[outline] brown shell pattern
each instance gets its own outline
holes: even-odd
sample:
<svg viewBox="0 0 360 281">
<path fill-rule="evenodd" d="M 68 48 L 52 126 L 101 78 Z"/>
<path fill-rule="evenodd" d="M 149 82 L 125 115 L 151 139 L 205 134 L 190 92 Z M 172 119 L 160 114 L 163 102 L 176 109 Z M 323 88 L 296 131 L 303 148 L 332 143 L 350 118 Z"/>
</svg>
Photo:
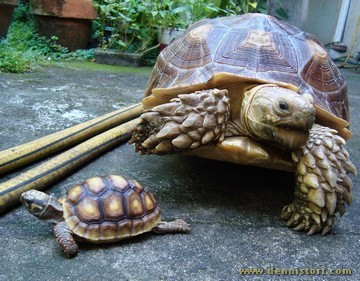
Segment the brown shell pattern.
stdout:
<svg viewBox="0 0 360 281">
<path fill-rule="evenodd" d="M 109 242 L 136 235 L 149 231 L 160 222 L 160 210 L 154 197 L 151 193 L 146 191 L 140 184 L 132 180 L 127 180 L 120 176 L 111 175 L 103 177 L 97 177 L 91 178 L 80 184 L 75 186 L 68 191 L 63 202 L 64 218 L 71 231 L 78 236 L 90 241 L 109 241 Z"/>
<path fill-rule="evenodd" d="M 348 120 L 348 105 L 346 84 L 340 72 L 331 60 L 320 42 L 313 35 L 306 33 L 295 27 L 271 16 L 259 14 L 246 14 L 241 16 L 227 17 L 200 21 L 189 28 L 185 34 L 166 48 L 159 56 L 146 92 L 146 96 L 150 95 L 153 88 L 167 88 L 205 83 L 216 73 L 225 72 L 237 75 L 241 77 L 274 83 L 279 82 L 289 83 L 298 87 L 301 94 L 311 94 L 316 104 L 328 112 L 332 113 L 341 118 Z"/>
</svg>

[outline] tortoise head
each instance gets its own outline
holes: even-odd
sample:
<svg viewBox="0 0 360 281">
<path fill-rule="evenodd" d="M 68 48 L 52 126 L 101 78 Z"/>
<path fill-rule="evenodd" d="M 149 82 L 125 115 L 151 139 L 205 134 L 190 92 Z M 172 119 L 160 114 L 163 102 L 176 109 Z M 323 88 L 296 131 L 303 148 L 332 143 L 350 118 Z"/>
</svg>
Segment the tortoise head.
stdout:
<svg viewBox="0 0 360 281">
<path fill-rule="evenodd" d="M 255 87 L 246 93 L 242 104 L 241 117 L 247 129 L 251 135 L 258 139 L 277 143 L 277 144 L 286 149 L 293 150 L 300 148 L 305 143 L 308 138 L 310 128 L 313 126 L 315 119 L 315 109 L 312 100 L 292 90 L 275 85 L 270 84 L 268 85 L 262 85 Z"/>
<path fill-rule="evenodd" d="M 21 199 L 20 199 L 22 203 L 31 214 L 40 219 L 49 221 L 57 223 L 63 220 L 63 211 L 62 206 L 58 200 L 52 196 L 36 190 L 30 190 L 21 194 Z"/>
</svg>

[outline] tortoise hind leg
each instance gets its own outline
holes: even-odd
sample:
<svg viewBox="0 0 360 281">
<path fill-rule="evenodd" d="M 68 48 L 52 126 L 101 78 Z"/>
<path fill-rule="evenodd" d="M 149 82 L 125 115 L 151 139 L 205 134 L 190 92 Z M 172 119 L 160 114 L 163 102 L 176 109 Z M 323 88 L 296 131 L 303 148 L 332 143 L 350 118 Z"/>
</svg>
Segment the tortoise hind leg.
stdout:
<svg viewBox="0 0 360 281">
<path fill-rule="evenodd" d="M 152 231 L 160 234 L 173 233 L 187 233 L 191 231 L 191 228 L 184 220 L 178 219 L 177 220 L 169 222 L 159 222 L 159 224 L 152 229 Z"/>
<path fill-rule="evenodd" d="M 142 154 L 163 154 L 193 150 L 203 145 L 208 145 L 216 142 L 224 137 L 227 122 L 229 118 L 230 110 L 229 100 L 226 90 L 211 89 L 188 94 L 183 94 L 173 99 L 168 103 L 159 105 L 147 111 L 141 115 L 141 120 L 136 129 L 129 143 L 135 143 L 135 149 Z"/>
<path fill-rule="evenodd" d="M 62 249 L 65 255 L 70 258 L 76 256 L 76 255 L 78 251 L 78 246 L 74 240 L 70 231 L 68 227 L 64 221 L 59 223 L 54 227 L 54 232 L 58 243 Z"/>
<path fill-rule="evenodd" d="M 281 216 L 286 221 L 288 226 L 300 231 L 307 231 L 309 235 L 320 232 L 324 235 L 327 234 L 336 223 L 336 214 L 344 215 L 345 211 L 345 202 L 350 205 L 352 198 L 352 182 L 348 175 L 350 173 L 357 174 L 355 166 L 350 162 L 348 152 L 344 149 L 345 141 L 337 133 L 335 130 L 315 124 L 310 131 L 310 135 L 306 144 L 298 151 L 293 153 L 292 156 L 297 168 L 296 174 L 295 201 L 291 204 L 284 207 Z"/>
</svg>

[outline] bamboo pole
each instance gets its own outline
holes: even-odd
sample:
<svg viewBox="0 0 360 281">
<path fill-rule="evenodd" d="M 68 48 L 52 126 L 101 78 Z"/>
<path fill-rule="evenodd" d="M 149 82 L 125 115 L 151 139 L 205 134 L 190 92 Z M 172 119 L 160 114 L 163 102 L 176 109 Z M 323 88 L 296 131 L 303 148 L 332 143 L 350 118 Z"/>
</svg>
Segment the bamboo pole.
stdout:
<svg viewBox="0 0 360 281">
<path fill-rule="evenodd" d="M 73 146 L 100 133 L 133 119 L 139 117 L 143 110 L 141 104 L 134 104 L 134 105 L 114 111 L 110 113 L 58 132 L 52 134 L 24 144 L 0 151 L 0 175 L 35 161 L 59 151 Z"/>
<path fill-rule="evenodd" d="M 138 119 L 134 119 L 98 135 L 84 142 L 38 166 L 30 170 L 23 173 L 18 176 L 0 184 L 0 215 L 11 207 L 19 203 L 20 197 L 22 193 L 31 189 L 43 190 L 81 166 L 88 162 L 105 151 L 129 139 L 138 122 Z"/>
</svg>

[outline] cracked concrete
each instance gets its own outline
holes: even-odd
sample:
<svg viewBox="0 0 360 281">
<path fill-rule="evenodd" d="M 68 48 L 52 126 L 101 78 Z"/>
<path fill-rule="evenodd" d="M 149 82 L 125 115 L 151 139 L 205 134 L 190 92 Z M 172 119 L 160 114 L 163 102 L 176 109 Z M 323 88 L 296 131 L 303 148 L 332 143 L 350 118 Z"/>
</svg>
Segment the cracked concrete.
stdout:
<svg viewBox="0 0 360 281">
<path fill-rule="evenodd" d="M 182 218 L 192 224 L 192 233 L 187 235 L 158 235 L 150 233 L 109 245 L 80 244 L 80 252 L 76 258 L 69 260 L 62 255 L 52 232 L 53 226 L 35 219 L 20 206 L 0 217 L 0 280 L 293 280 L 298 278 L 304 280 L 360 280 L 360 258 L 358 253 L 360 246 L 360 201 L 360 184 L 358 178 L 353 176 L 354 201 L 332 232 L 324 237 L 317 235 L 310 237 L 287 228 L 279 217 L 282 207 L 293 199 L 293 174 L 177 155 L 165 156 L 140 156 L 134 153 L 133 147 L 125 144 L 112 150 L 48 189 L 47 192 L 59 197 L 75 184 L 95 175 L 118 174 L 135 179 L 152 191 L 157 198 L 165 219 Z M 48 66 L 27 74 L 0 74 L 0 150 L 37 138 L 120 108 L 140 101 L 151 70 L 147 68 L 133 69 L 67 63 L 60 66 Z M 354 165 L 360 168 L 360 125 L 358 111 L 360 104 L 360 73 L 353 70 L 343 70 L 348 83 L 353 137 L 348 143 L 347 147 Z M 282 269 L 325 269 L 326 274 L 300 276 L 282 275 L 240 275 L 240 270 L 245 268 Z M 330 269 L 352 269 L 352 275 L 330 276 Z M 28 168 L 1 177 L 3 182 Z"/>
</svg>

